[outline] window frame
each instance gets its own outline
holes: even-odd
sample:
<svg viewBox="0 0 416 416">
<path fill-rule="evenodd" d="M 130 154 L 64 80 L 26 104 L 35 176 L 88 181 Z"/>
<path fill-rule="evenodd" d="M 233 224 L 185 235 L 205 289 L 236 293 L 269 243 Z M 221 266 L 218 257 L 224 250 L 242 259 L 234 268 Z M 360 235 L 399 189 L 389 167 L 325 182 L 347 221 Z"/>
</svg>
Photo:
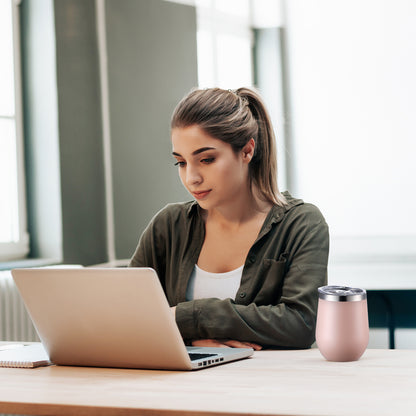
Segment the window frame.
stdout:
<svg viewBox="0 0 416 416">
<path fill-rule="evenodd" d="M 0 242 L 0 262 L 21 259 L 26 257 L 29 252 L 29 235 L 27 231 L 26 191 L 25 180 L 24 157 L 23 122 L 22 81 L 21 58 L 20 35 L 20 8 L 21 0 L 8 0 L 11 2 L 12 16 L 12 27 L 14 78 L 15 104 L 15 112 L 14 119 L 15 123 L 16 141 L 17 192 L 18 204 L 18 240 L 9 242 Z"/>
</svg>

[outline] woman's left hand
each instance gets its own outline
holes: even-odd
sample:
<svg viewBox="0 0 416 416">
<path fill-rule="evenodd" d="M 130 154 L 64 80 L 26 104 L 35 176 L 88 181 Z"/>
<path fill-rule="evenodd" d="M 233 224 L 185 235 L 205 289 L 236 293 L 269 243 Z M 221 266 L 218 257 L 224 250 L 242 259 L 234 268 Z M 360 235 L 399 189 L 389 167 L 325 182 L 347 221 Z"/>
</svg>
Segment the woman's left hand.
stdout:
<svg viewBox="0 0 416 416">
<path fill-rule="evenodd" d="M 262 346 L 254 343 L 235 340 L 228 340 L 206 339 L 200 339 L 192 341 L 192 346 L 207 347 L 219 347 L 242 348 L 251 348 L 257 351 L 262 349 Z M 176 309 L 176 305 L 170 308 L 173 315 L 175 318 Z"/>
<path fill-rule="evenodd" d="M 242 348 L 252 348 L 257 351 L 262 349 L 262 346 L 254 343 L 235 340 L 227 340 L 207 339 L 196 340 L 192 341 L 192 346 L 207 347 L 219 347 Z"/>
</svg>

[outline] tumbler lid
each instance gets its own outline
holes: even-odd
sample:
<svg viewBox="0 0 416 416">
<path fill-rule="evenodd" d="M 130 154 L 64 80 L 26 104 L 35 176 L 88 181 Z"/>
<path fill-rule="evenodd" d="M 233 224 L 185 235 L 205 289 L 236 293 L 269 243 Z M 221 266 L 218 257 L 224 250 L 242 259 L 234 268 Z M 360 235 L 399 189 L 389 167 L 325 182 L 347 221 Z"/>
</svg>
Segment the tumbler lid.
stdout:
<svg viewBox="0 0 416 416">
<path fill-rule="evenodd" d="M 363 300 L 367 298 L 366 290 L 359 288 L 354 288 L 343 286 L 324 286 L 318 288 L 319 298 L 330 301 L 336 301 L 343 302 L 358 301 Z"/>
</svg>

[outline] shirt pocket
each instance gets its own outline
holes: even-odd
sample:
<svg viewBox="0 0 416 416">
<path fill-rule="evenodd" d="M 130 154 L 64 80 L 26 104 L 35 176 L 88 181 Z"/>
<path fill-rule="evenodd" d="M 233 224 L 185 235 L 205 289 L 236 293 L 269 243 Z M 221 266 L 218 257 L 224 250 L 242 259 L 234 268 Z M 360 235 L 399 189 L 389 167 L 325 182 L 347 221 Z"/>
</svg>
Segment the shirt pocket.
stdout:
<svg viewBox="0 0 416 416">
<path fill-rule="evenodd" d="M 286 258 L 287 253 L 283 253 L 279 258 L 279 260 L 271 259 L 264 259 L 260 270 L 258 291 L 254 298 L 254 302 L 258 305 L 275 305 L 279 303 L 281 298 L 283 283 L 286 272 L 287 261 Z"/>
</svg>

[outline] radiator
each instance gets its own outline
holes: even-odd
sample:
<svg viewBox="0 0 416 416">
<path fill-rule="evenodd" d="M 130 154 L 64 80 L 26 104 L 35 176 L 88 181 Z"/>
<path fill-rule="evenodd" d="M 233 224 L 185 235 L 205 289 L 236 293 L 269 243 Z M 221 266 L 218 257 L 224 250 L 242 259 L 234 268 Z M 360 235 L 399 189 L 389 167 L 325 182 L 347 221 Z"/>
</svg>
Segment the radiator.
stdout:
<svg viewBox="0 0 416 416">
<path fill-rule="evenodd" d="M 0 271 L 0 341 L 23 341 L 27 342 L 34 341 L 39 341 L 36 331 L 34 327 L 12 278 L 10 271 Z"/>
</svg>

